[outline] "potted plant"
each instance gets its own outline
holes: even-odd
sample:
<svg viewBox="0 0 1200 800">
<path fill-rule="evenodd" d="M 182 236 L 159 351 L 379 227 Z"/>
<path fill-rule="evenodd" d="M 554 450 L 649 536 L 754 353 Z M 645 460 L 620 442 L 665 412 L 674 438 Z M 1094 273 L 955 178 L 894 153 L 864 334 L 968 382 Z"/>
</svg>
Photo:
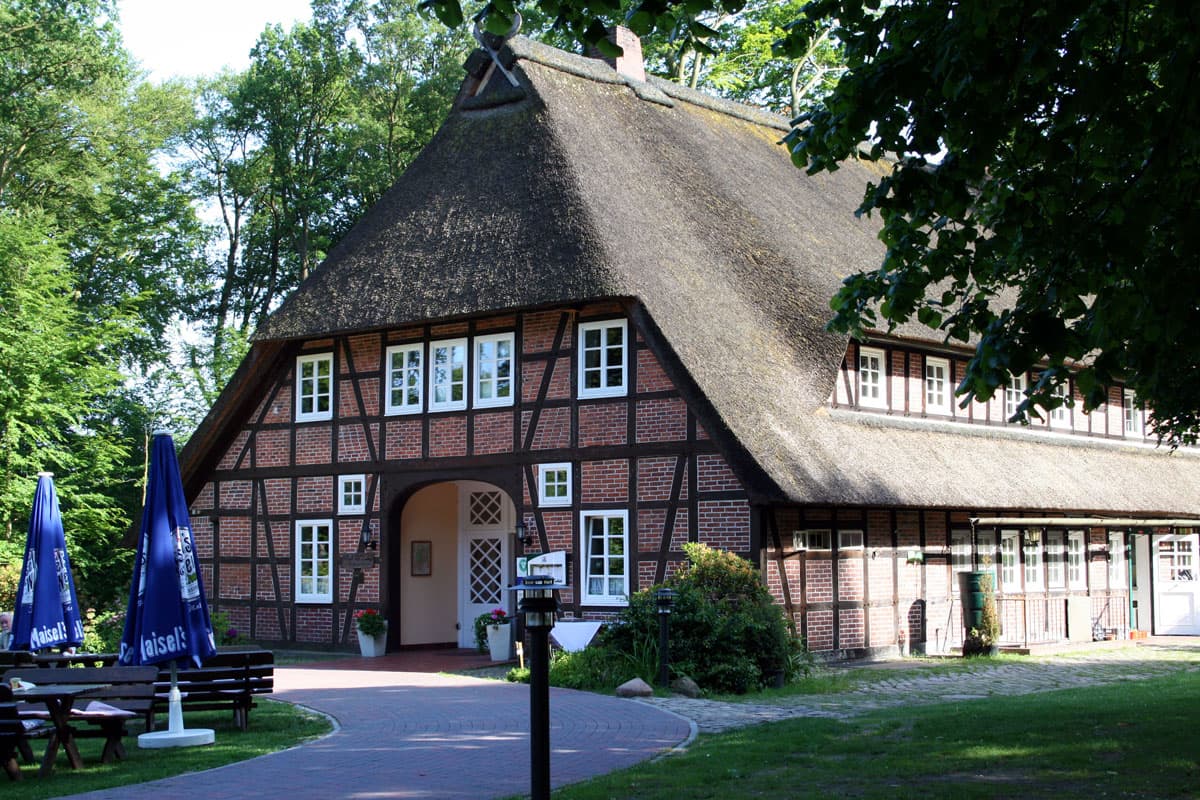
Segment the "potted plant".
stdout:
<svg viewBox="0 0 1200 800">
<path fill-rule="evenodd" d="M 489 652 L 492 661 L 501 662 L 509 660 L 509 654 L 511 650 L 511 637 L 510 618 L 504 609 L 498 607 L 487 613 L 479 615 L 475 620 L 474 624 L 476 644 L 480 652 Z"/>
<path fill-rule="evenodd" d="M 384 655 L 386 651 L 387 620 L 377 611 L 373 609 L 366 609 L 355 612 L 356 627 L 361 653 L 364 657 L 375 657 Z"/>
</svg>

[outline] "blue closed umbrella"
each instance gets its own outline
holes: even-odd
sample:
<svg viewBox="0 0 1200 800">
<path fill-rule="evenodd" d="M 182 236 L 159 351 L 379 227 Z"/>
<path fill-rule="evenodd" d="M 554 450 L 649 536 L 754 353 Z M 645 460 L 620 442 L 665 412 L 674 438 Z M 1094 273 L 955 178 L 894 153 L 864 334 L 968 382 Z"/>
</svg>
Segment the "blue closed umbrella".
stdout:
<svg viewBox="0 0 1200 800">
<path fill-rule="evenodd" d="M 168 434 L 156 432 L 152 444 L 145 504 L 125 625 L 120 647 L 120 663 L 126 665 L 151 665 L 184 660 L 193 662 L 196 666 L 216 652 L 208 609 L 197 564 L 189 515 L 173 442 Z"/>
<path fill-rule="evenodd" d="M 24 562 L 20 581 L 17 606 L 13 618 L 10 650 L 39 650 L 62 646 L 77 646 L 83 643 L 83 631 L 58 502 L 51 473 L 40 473 L 30 517 Z"/>
</svg>

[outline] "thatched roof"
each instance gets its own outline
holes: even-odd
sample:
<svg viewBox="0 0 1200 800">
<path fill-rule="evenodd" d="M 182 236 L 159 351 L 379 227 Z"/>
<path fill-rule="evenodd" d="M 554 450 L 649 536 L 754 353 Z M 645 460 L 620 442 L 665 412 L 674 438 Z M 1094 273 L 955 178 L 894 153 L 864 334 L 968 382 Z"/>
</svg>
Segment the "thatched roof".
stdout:
<svg viewBox="0 0 1200 800">
<path fill-rule="evenodd" d="M 862 419 L 826 407 L 847 341 L 825 331 L 829 299 L 847 273 L 877 268 L 883 253 L 874 222 L 853 216 L 874 167 L 853 162 L 831 175 L 808 176 L 793 166 L 779 140 L 788 128 L 780 119 L 661 81 L 628 82 L 606 64 L 516 38 L 500 51 L 521 86 L 512 90 L 498 73 L 491 93 L 459 97 L 446 123 L 411 168 L 259 330 L 256 345 L 508 310 L 617 297 L 644 311 L 713 415 L 714 438 L 732 448 L 740 475 L 762 490 L 761 499 L 797 502 L 1199 513 L 1200 459 L 1005 437 L 970 430 L 898 427 L 885 417 Z"/>
</svg>

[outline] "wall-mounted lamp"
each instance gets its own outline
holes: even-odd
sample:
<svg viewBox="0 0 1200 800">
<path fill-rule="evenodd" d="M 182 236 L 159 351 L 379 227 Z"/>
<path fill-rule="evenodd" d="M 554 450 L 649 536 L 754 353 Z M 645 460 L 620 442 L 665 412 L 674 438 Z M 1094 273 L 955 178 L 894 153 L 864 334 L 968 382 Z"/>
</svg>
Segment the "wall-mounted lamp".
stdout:
<svg viewBox="0 0 1200 800">
<path fill-rule="evenodd" d="M 370 527 L 364 527 L 360 535 L 360 544 L 362 549 L 370 550 L 374 550 L 378 548 L 378 543 L 373 537 L 372 532 Z"/>
<path fill-rule="evenodd" d="M 515 526 L 514 532 L 517 539 L 521 544 L 523 548 L 528 548 L 533 544 L 534 538 L 529 532 L 527 527 L 524 521 L 518 521 Z"/>
</svg>

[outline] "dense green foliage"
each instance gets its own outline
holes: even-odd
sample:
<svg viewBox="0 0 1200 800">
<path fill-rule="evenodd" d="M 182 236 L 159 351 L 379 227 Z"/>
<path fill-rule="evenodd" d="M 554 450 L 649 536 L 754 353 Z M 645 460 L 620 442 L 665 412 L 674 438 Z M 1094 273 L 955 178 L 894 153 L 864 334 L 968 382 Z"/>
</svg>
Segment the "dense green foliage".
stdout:
<svg viewBox="0 0 1200 800">
<path fill-rule="evenodd" d="M 669 622 L 669 667 L 672 678 L 687 675 L 705 691 L 740 694 L 767 686 L 779 680 L 793 680 L 809 673 L 813 662 L 798 637 L 794 636 L 780 606 L 774 602 L 754 564 L 732 553 L 694 543 L 684 545 L 689 561 L 667 584 L 676 594 Z M 550 678 L 552 685 L 606 692 L 636 676 L 653 685 L 659 673 L 659 617 L 654 586 L 634 593 L 614 624 L 607 625 L 591 646 L 580 652 L 556 654 L 551 665 Z M 509 680 L 527 680 L 527 671 L 512 671 Z"/>
<path fill-rule="evenodd" d="M 758 569 L 751 563 L 729 552 L 692 543 L 685 545 L 689 563 L 667 584 L 678 593 L 670 616 L 669 663 L 673 675 L 687 675 L 705 690 L 739 693 L 758 688 L 774 680 L 776 674 L 787 672 L 793 648 L 798 647 L 783 613 L 763 583 Z M 607 628 L 599 644 L 630 656 L 650 646 L 657 648 L 659 624 L 654 587 L 635 593 L 620 616 L 620 624 Z"/>
<path fill-rule="evenodd" d="M 880 215 L 887 253 L 878 270 L 851 276 L 833 300 L 832 328 L 857 335 L 915 319 L 960 342 L 975 342 L 975 353 L 957 390 L 962 402 L 988 398 L 1015 373 L 1036 372 L 1015 417 L 1037 416 L 1064 403 L 1061 389 L 1069 378 L 1085 410 L 1106 402 L 1110 386 L 1124 381 L 1150 409 L 1155 432 L 1172 443 L 1195 441 L 1200 430 L 1200 341 L 1192 333 L 1200 322 L 1194 267 L 1200 254 L 1200 206 L 1194 195 L 1200 176 L 1200 140 L 1184 133 L 1200 126 L 1200 97 L 1193 85 L 1200 54 L 1200 9 L 1193 3 L 1156 0 L 1078 0 L 1048 4 L 1001 0 L 995 2 L 815 0 L 804 6 L 774 45 L 777 54 L 802 59 L 825 34 L 842 49 L 846 70 L 820 106 L 798 116 L 787 142 L 798 168 L 832 171 L 850 157 L 881 161 L 887 172 L 866 189 L 859 213 Z M 503 30 L 518 6 L 532 6 L 556 20 L 569 37 L 601 45 L 605 26 L 621 20 L 642 36 L 668 36 L 682 28 L 703 39 L 712 17 L 739 14 L 752 6 L 743 0 L 641 0 L 630 7 L 591 0 L 491 0 L 482 11 L 489 29 Z M 463 20 L 459 0 L 426 0 L 442 20 L 452 25 Z"/>
</svg>

